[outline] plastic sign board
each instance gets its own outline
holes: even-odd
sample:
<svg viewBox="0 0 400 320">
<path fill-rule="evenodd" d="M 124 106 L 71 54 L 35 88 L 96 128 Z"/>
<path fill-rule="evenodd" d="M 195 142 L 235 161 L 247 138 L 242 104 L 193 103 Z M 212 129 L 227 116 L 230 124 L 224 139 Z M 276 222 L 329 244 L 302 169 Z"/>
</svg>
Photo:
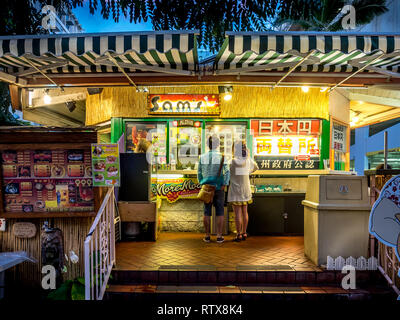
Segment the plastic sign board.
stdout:
<svg viewBox="0 0 400 320">
<path fill-rule="evenodd" d="M 93 184 L 93 186 L 120 186 L 120 174 L 119 155 L 119 151 L 118 144 L 92 144 L 91 148 L 92 158 Z"/>
<path fill-rule="evenodd" d="M 346 152 L 346 132 L 347 128 L 346 126 L 335 123 L 333 123 L 332 130 L 332 149 L 342 152 Z"/>
<path fill-rule="evenodd" d="M 158 115 L 169 115 L 173 114 L 184 115 L 220 115 L 219 94 L 148 94 L 149 114 Z"/>
<path fill-rule="evenodd" d="M 152 178 L 152 186 L 151 190 L 152 196 L 157 196 L 158 198 L 165 199 L 170 203 L 175 202 L 180 199 L 196 199 L 197 195 L 201 188 L 201 186 L 198 182 L 196 178 L 184 178 L 160 179 Z"/>
<path fill-rule="evenodd" d="M 319 156 L 319 139 L 315 137 L 309 136 L 264 136 L 260 137 L 254 137 L 254 155 L 259 156 L 278 156 L 287 155 L 296 157 L 301 155 L 306 156 Z"/>
</svg>

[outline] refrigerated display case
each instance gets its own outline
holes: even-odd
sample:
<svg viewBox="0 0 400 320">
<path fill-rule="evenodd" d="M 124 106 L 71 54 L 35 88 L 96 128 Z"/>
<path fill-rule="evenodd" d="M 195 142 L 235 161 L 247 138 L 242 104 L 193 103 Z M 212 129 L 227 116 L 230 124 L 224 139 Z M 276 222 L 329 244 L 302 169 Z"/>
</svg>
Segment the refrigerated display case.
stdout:
<svg viewBox="0 0 400 320">
<path fill-rule="evenodd" d="M 189 119 L 184 119 L 180 120 L 174 120 L 170 122 L 169 149 L 169 159 L 171 170 L 193 170 L 197 169 L 198 158 L 201 154 L 202 130 L 201 126 L 202 122 Z"/>
<path fill-rule="evenodd" d="M 125 130 L 126 134 L 126 152 L 130 153 L 135 151 L 140 139 L 145 139 L 151 142 L 154 159 L 153 163 L 162 164 L 166 164 L 167 160 L 167 135 L 166 122 L 151 122 L 145 121 L 141 122 L 135 121 L 129 121 L 131 122 L 126 122 L 126 126 Z"/>
<path fill-rule="evenodd" d="M 246 130 L 247 126 L 246 122 L 231 122 L 211 121 L 206 122 L 205 131 L 206 129 L 205 136 L 207 142 L 210 136 L 215 134 L 219 137 L 220 141 L 219 151 L 225 155 L 226 160 L 231 160 L 232 156 L 232 146 L 235 141 L 246 140 Z M 206 142 L 205 147 L 206 151 L 208 151 L 208 146 Z"/>
</svg>

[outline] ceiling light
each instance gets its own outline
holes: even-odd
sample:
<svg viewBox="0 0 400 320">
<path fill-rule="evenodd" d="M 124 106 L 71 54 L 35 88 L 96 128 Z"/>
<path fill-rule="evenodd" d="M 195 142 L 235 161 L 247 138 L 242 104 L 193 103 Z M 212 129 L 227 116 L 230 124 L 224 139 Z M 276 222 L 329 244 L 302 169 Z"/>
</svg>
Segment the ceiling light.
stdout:
<svg viewBox="0 0 400 320">
<path fill-rule="evenodd" d="M 352 122 L 357 123 L 359 120 L 359 118 L 360 117 L 356 116 L 352 118 Z"/>
<path fill-rule="evenodd" d="M 218 89 L 220 94 L 222 94 L 225 101 L 228 101 L 232 99 L 233 86 L 219 86 Z"/>
<path fill-rule="evenodd" d="M 328 87 L 321 87 L 320 90 L 321 93 L 326 92 L 324 91 L 328 90 Z"/>
<path fill-rule="evenodd" d="M 232 99 L 232 94 L 230 93 L 225 93 L 224 98 L 225 101 L 228 101 Z"/>
<path fill-rule="evenodd" d="M 310 92 L 309 91 L 309 87 L 307 86 L 303 86 L 301 87 L 303 92 L 306 93 Z"/>
<path fill-rule="evenodd" d="M 355 124 L 352 120 L 350 123 L 350 127 L 354 127 L 355 125 Z"/>
</svg>

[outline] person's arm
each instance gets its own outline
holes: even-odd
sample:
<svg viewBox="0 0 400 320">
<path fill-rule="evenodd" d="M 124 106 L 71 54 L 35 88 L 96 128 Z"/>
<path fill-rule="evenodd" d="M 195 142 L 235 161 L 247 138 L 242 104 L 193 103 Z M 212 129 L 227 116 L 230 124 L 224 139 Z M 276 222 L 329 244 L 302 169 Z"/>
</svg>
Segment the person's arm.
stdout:
<svg viewBox="0 0 400 320">
<path fill-rule="evenodd" d="M 252 159 L 250 159 L 250 174 L 254 172 L 259 169 L 258 164 Z"/>
<path fill-rule="evenodd" d="M 223 169 L 223 182 L 221 188 L 222 189 L 227 186 L 229 185 L 230 175 L 230 170 L 229 165 L 225 163 L 223 166 L 222 171 Z"/>
<path fill-rule="evenodd" d="M 199 157 L 198 171 L 197 174 L 198 181 L 201 185 L 201 181 L 203 180 L 203 170 L 201 161 L 201 157 Z"/>
</svg>

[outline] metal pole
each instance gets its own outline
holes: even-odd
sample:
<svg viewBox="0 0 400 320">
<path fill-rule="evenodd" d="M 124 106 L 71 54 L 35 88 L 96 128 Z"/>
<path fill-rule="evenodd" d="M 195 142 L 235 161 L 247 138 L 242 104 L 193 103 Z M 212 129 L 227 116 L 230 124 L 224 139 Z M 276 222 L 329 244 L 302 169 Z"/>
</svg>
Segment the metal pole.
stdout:
<svg viewBox="0 0 400 320">
<path fill-rule="evenodd" d="M 388 151 L 388 133 L 386 130 L 384 133 L 384 168 L 386 171 L 387 167 Z"/>
</svg>

